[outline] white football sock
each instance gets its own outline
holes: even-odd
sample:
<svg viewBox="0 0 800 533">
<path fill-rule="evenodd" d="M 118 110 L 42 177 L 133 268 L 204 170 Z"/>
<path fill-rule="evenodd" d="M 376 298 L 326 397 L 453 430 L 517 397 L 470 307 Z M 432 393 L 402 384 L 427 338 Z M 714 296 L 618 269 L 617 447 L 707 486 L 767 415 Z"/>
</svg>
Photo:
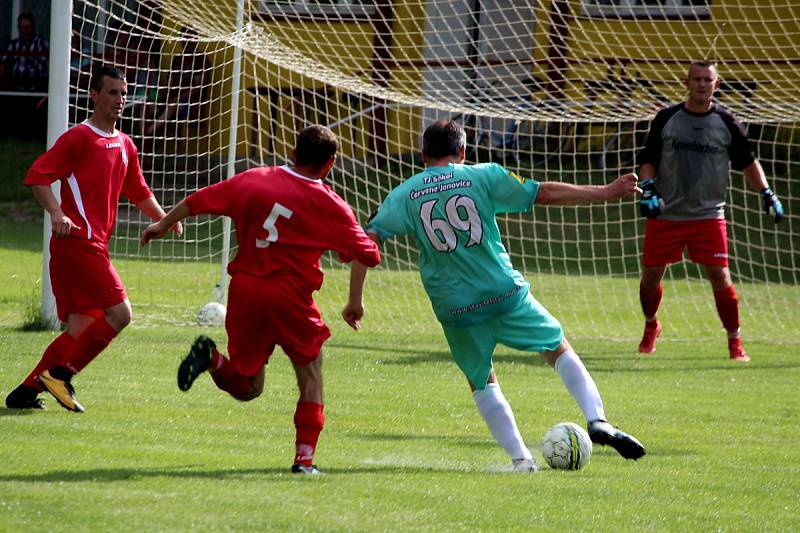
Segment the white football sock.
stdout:
<svg viewBox="0 0 800 533">
<path fill-rule="evenodd" d="M 606 420 L 603 404 L 598 388 L 577 354 L 572 350 L 567 350 L 556 359 L 555 368 L 567 389 L 576 401 L 583 412 L 587 422 L 597 420 Z"/>
<path fill-rule="evenodd" d="M 511 407 L 505 398 L 498 384 L 489 382 L 484 390 L 477 390 L 473 391 L 473 397 L 479 412 L 486 423 L 491 433 L 496 440 L 513 459 L 531 459 L 532 455 L 525 445 L 517 426 Z"/>
</svg>

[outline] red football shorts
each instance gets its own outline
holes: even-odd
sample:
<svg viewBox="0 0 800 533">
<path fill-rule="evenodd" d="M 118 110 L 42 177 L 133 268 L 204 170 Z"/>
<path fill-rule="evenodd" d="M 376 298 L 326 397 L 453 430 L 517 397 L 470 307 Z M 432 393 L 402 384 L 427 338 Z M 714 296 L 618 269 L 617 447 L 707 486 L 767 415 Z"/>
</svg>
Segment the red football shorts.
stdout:
<svg viewBox="0 0 800 533">
<path fill-rule="evenodd" d="M 111 263 L 107 247 L 101 244 L 70 237 L 59 238 L 53 237 L 50 241 L 50 250 L 51 256 L 49 268 L 53 291 L 55 297 L 58 317 L 62 322 L 66 322 L 70 313 L 90 314 L 96 309 L 106 309 L 123 302 L 127 297 L 124 286 L 118 274 Z"/>
<path fill-rule="evenodd" d="M 228 336 L 228 355 L 242 376 L 256 376 L 268 361 L 276 345 L 280 346 L 295 365 L 304 366 L 317 358 L 324 343 L 331 335 L 312 297 L 312 292 L 300 287 L 289 277 L 267 279 L 238 272 L 231 279 L 228 297 L 228 306 L 225 325 Z"/>
<path fill-rule="evenodd" d="M 725 219 L 712 219 L 681 221 L 677 221 L 654 219 L 647 219 L 645 230 L 643 257 L 643 266 L 648 267 L 662 266 L 681 261 L 683 257 L 683 250 L 687 249 L 690 260 L 698 264 L 728 267 L 728 252 L 726 223 Z"/>
</svg>

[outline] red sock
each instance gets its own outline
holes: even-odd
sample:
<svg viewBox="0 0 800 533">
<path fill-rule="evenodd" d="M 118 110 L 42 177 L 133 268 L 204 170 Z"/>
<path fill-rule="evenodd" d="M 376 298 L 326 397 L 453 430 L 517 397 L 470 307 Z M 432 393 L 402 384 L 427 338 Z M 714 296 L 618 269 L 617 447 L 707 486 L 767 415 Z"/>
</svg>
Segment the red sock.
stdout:
<svg viewBox="0 0 800 533">
<path fill-rule="evenodd" d="M 717 309 L 722 323 L 724 327 L 729 333 L 733 333 L 739 330 L 740 324 L 739 320 L 738 299 L 734 286 L 731 285 L 723 289 L 714 291 L 714 295 Z"/>
<path fill-rule="evenodd" d="M 89 364 L 98 354 L 102 352 L 117 335 L 119 333 L 103 318 L 98 318 L 85 330 L 77 340 L 71 354 L 61 359 L 59 364 L 75 374 L 79 372 Z"/>
<path fill-rule="evenodd" d="M 38 380 L 39 374 L 44 371 L 57 365 L 61 359 L 69 356 L 76 342 L 74 338 L 66 332 L 64 332 L 51 342 L 44 352 L 42 357 L 38 363 L 23 382 L 23 385 L 37 389 L 41 392 L 43 389 Z"/>
<path fill-rule="evenodd" d="M 227 392 L 236 398 L 246 395 L 252 390 L 252 378 L 240 374 L 237 367 L 215 349 L 212 355 L 212 362 L 210 368 L 211 377 L 219 389 Z"/>
<path fill-rule="evenodd" d="M 654 319 L 657 313 L 662 298 L 663 290 L 662 284 L 660 282 L 657 287 L 653 289 L 646 289 L 641 286 L 639 292 L 641 307 L 646 320 Z"/>
<path fill-rule="evenodd" d="M 324 426 L 325 417 L 323 411 L 324 405 L 319 403 L 300 400 L 297 404 L 294 419 L 294 423 L 296 427 L 296 455 L 293 463 L 308 466 L 313 464 L 313 457 L 319 436 Z"/>
</svg>

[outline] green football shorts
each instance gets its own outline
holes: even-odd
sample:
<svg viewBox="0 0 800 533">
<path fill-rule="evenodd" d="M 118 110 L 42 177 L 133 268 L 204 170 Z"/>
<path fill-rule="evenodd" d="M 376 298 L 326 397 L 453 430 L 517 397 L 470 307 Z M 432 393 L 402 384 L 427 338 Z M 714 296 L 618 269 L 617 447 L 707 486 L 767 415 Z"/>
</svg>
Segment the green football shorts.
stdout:
<svg viewBox="0 0 800 533">
<path fill-rule="evenodd" d="M 560 324 L 529 292 L 527 296 L 518 306 L 508 312 L 477 325 L 465 326 L 442 325 L 447 340 L 453 357 L 459 367 L 476 389 L 481 390 L 485 388 L 493 363 L 493 352 L 498 343 L 519 350 L 533 352 L 555 350 L 562 342 L 564 335 Z"/>
</svg>

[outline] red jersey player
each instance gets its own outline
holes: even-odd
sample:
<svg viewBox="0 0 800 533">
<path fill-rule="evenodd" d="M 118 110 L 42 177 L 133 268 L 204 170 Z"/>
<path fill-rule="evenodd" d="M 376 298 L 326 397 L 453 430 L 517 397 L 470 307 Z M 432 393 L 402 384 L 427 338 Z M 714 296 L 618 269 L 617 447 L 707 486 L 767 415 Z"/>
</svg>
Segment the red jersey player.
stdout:
<svg viewBox="0 0 800 533">
<path fill-rule="evenodd" d="M 46 388 L 65 409 L 76 412 L 85 411 L 75 398 L 71 379 L 96 357 L 131 320 L 131 306 L 124 287 L 109 258 L 108 242 L 114 228 L 120 194 L 124 195 L 145 214 L 155 220 L 161 219 L 165 214 L 144 179 L 138 161 L 137 148 L 129 137 L 114 128 L 124 109 L 128 86 L 121 70 L 101 66 L 92 76 L 89 93 L 95 109 L 89 119 L 65 132 L 48 151 L 36 159 L 23 181 L 51 217 L 53 234 L 50 241 L 50 274 L 59 318 L 68 328 L 48 346 L 39 362 L 22 383 L 5 398 L 8 408 L 44 408 L 43 401 L 36 396 Z M 51 189 L 51 183 L 61 181 L 61 202 L 57 201 Z M 174 225 L 176 233 L 182 231 L 181 225 Z"/>
<path fill-rule="evenodd" d="M 185 392 L 202 372 L 208 370 L 217 386 L 241 401 L 253 400 L 262 393 L 266 365 L 276 345 L 280 345 L 292 362 L 297 378 L 300 396 L 295 410 L 296 452 L 292 473 L 318 474 L 313 458 L 319 435 L 324 425 L 321 363 L 323 342 L 331 335 L 312 297 L 324 282 L 319 260 L 325 250 L 337 251 L 341 258 L 354 259 L 370 267 L 381 262 L 377 245 L 365 234 L 348 205 L 322 181 L 334 165 L 338 143 L 335 135 L 326 127 L 315 125 L 301 130 L 293 153 L 294 165 L 251 169 L 220 183 L 201 189 L 180 202 L 160 221 L 145 229 L 140 240 L 143 245 L 164 235 L 170 226 L 189 216 L 205 213 L 231 216 L 236 230 L 238 250 L 227 271 L 231 274 L 226 321 L 229 359 L 217 351 L 215 343 L 206 336 L 198 336 L 178 370 L 178 387 Z"/>
</svg>

